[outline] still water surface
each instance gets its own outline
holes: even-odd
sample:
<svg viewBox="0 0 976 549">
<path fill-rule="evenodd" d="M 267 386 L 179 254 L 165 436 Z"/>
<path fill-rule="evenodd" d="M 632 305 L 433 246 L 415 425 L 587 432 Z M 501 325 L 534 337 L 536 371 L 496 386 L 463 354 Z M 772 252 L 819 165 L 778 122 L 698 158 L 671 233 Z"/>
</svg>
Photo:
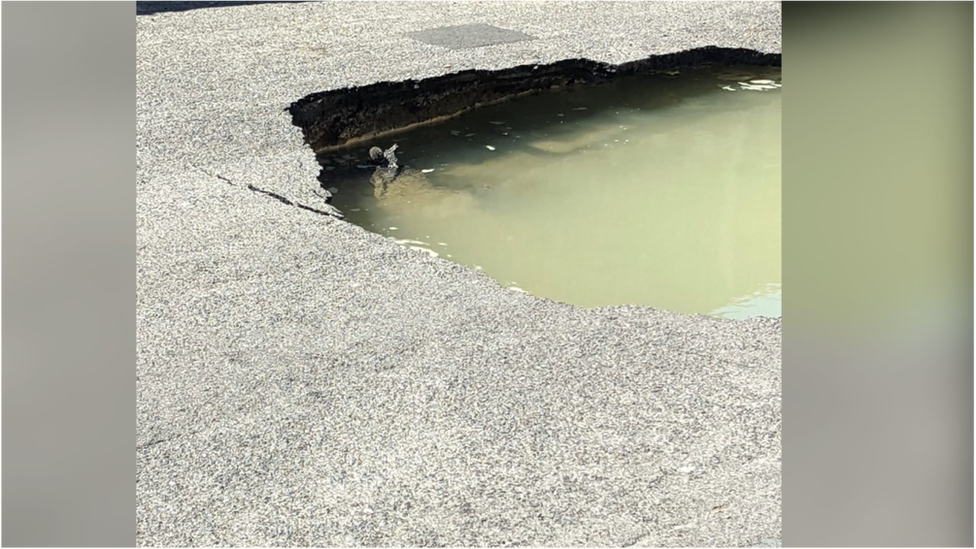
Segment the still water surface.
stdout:
<svg viewBox="0 0 976 549">
<path fill-rule="evenodd" d="M 348 221 L 397 240 L 400 244 L 482 270 L 507 288 L 582 306 L 639 304 L 667 310 L 732 318 L 781 315 L 781 97 L 779 68 L 731 68 L 684 70 L 679 73 L 637 77 L 600 86 L 551 91 L 476 110 L 448 121 L 403 132 L 342 151 L 320 154 L 327 181 Z M 374 145 L 387 148 L 396 142 L 401 174 L 383 188 L 370 183 L 376 168 L 368 165 L 368 148 Z"/>
</svg>

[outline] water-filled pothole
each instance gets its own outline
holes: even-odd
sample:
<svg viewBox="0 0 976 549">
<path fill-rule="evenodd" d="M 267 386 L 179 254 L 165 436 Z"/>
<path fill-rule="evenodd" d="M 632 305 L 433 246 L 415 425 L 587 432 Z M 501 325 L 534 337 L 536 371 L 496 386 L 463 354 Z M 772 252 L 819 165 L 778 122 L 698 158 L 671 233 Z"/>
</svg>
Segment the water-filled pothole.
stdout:
<svg viewBox="0 0 976 549">
<path fill-rule="evenodd" d="M 482 270 L 503 285 L 543 297 L 584 306 L 639 304 L 686 313 L 702 313 L 731 318 L 780 315 L 781 278 L 780 191 L 781 176 L 780 75 L 778 67 L 736 67 L 690 69 L 622 78 L 600 85 L 553 90 L 470 111 L 460 117 L 320 154 L 325 184 L 333 193 L 332 203 L 345 213 L 347 221 L 392 238 L 403 245 Z M 389 148 L 396 143 L 397 171 L 370 163 L 370 147 Z"/>
</svg>

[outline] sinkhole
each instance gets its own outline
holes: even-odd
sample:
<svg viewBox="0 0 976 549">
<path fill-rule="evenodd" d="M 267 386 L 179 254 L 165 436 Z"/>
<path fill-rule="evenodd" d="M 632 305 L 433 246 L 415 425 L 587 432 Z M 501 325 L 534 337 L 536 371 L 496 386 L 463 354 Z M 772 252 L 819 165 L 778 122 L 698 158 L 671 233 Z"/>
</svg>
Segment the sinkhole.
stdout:
<svg viewBox="0 0 976 549">
<path fill-rule="evenodd" d="M 353 102 L 354 89 L 333 97 L 335 107 L 348 109 L 345 117 L 328 119 L 328 107 L 319 96 L 313 123 L 302 124 L 322 166 L 321 183 L 346 220 L 412 249 L 478 269 L 509 289 L 586 307 L 628 304 L 729 318 L 781 315 L 781 79 L 779 66 L 762 57 L 760 64 L 726 64 L 619 71 L 604 65 L 605 76 L 593 83 L 565 71 L 523 67 L 539 81 L 520 84 L 531 89 L 508 89 L 485 95 L 477 109 L 476 82 L 492 79 L 462 79 L 469 95 L 452 98 L 450 87 L 398 82 L 400 97 L 388 88 L 382 100 Z"/>
</svg>

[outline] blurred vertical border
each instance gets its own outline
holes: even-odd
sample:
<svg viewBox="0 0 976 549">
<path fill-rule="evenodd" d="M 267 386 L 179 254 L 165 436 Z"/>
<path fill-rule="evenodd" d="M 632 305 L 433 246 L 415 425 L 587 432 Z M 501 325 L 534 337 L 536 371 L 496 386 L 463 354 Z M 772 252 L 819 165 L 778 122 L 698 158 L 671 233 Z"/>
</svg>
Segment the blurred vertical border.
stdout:
<svg viewBox="0 0 976 549">
<path fill-rule="evenodd" d="M 2 542 L 4 546 L 133 546 L 135 542 L 135 119 L 135 5 L 130 2 L 3 2 L 0 11 L 2 22 L 2 313 L 3 317 L 2 376 Z"/>
<path fill-rule="evenodd" d="M 973 2 L 891 3 L 784 3 L 783 39 L 783 212 L 784 336 L 783 541 L 785 546 L 973 546 Z"/>
</svg>

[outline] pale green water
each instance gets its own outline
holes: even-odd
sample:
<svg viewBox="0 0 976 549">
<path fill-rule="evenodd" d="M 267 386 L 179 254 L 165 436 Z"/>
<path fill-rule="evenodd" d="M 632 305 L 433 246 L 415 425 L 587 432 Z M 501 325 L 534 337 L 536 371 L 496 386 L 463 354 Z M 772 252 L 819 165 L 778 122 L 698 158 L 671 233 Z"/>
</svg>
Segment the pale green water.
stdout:
<svg viewBox="0 0 976 549">
<path fill-rule="evenodd" d="M 406 172 L 390 184 L 384 196 L 376 198 L 370 181 L 371 169 L 353 167 L 366 162 L 368 145 L 321 158 L 335 195 L 333 203 L 345 212 L 349 221 L 432 254 L 483 270 L 503 285 L 551 299 L 586 306 L 640 304 L 674 311 L 737 318 L 781 315 L 781 99 L 779 69 L 747 68 L 707 69 L 632 79 L 602 86 L 549 92 L 478 110 L 457 119 L 388 137 L 374 144 L 385 148 L 397 142 L 399 159 Z M 759 88 L 748 85 L 751 80 L 774 81 Z"/>
</svg>

